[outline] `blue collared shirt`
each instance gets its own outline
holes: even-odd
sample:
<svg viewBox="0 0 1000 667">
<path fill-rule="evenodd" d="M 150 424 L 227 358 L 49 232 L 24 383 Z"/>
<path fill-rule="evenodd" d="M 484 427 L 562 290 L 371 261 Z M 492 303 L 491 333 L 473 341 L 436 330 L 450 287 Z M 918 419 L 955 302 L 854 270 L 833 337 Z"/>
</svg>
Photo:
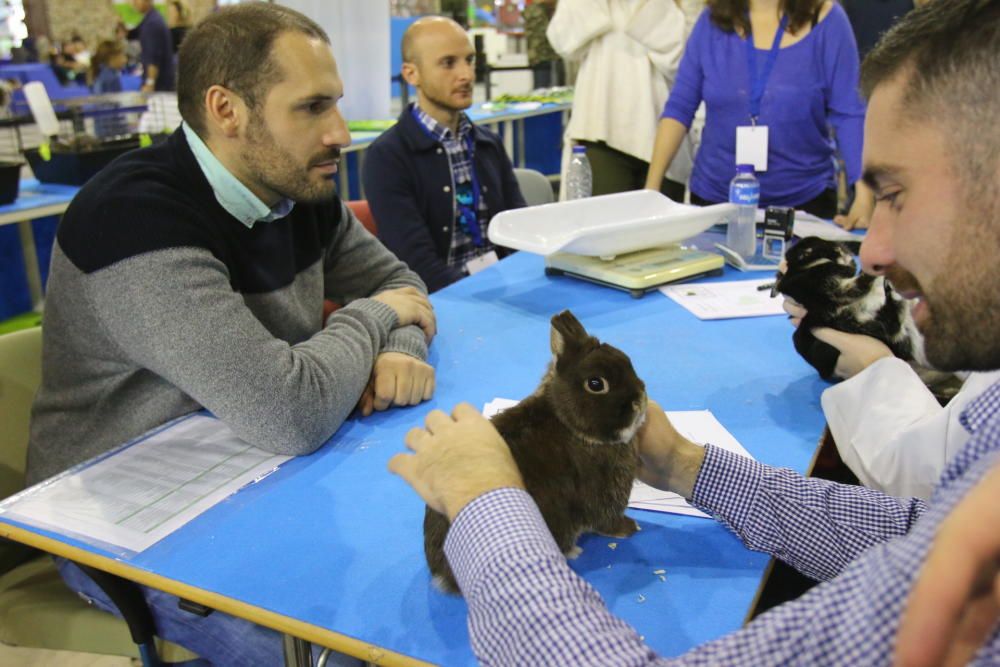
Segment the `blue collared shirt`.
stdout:
<svg viewBox="0 0 1000 667">
<path fill-rule="evenodd" d="M 216 198 L 220 205 L 235 218 L 251 229 L 256 222 L 268 222 L 285 217 L 292 211 L 295 202 L 286 198 L 278 202 L 273 208 L 269 207 L 226 168 L 211 151 L 198 135 L 185 123 L 181 124 L 188 143 L 202 171 L 212 188 Z"/>
<path fill-rule="evenodd" d="M 960 421 L 972 436 L 963 450 L 949 463 L 930 501 L 896 498 L 870 489 L 803 477 L 789 470 L 774 468 L 709 445 L 694 489 L 692 504 L 710 513 L 736 533 L 747 547 L 776 555 L 800 571 L 823 582 L 803 597 L 770 610 L 742 629 L 673 658 L 657 656 L 631 627 L 608 611 L 599 595 L 569 568 L 528 493 L 509 488 L 492 491 L 469 503 L 453 521 L 446 540 L 445 552 L 468 603 L 470 639 L 478 660 L 489 665 L 560 664 L 601 667 L 621 664 L 666 667 L 728 665 L 889 665 L 903 605 L 942 520 L 993 466 L 1000 464 L 1000 381 L 968 405 Z M 980 666 L 1000 664 L 1000 622 L 969 664 Z"/>
</svg>

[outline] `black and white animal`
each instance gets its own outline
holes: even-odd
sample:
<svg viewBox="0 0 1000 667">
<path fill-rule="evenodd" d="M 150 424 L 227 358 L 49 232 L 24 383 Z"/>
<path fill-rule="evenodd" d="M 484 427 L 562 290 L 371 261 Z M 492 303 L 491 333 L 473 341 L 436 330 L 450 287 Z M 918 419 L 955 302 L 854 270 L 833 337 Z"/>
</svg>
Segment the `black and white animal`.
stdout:
<svg viewBox="0 0 1000 667">
<path fill-rule="evenodd" d="M 575 543 L 582 533 L 592 531 L 623 538 L 638 530 L 634 520 L 624 515 L 638 464 L 636 435 L 646 415 L 647 399 L 644 383 L 638 378 L 627 354 L 590 336 L 569 310 L 551 318 L 551 348 L 553 357 L 536 391 L 516 405 L 493 417 L 492 422 L 508 444 L 530 495 L 534 498 L 559 548 L 570 558 L 580 553 Z M 428 507 L 424 517 L 424 552 L 436 585 L 447 592 L 459 592 L 442 547 L 449 527 L 448 519 Z"/>
<path fill-rule="evenodd" d="M 853 255 L 845 244 L 813 237 L 800 240 L 785 253 L 786 269 L 776 275 L 775 289 L 795 300 L 807 309 L 807 313 L 792 337 L 795 348 L 826 380 L 832 376 L 840 353 L 837 349 L 815 338 L 810 331 L 816 327 L 828 327 L 850 333 L 864 334 L 883 341 L 898 358 L 924 365 L 922 338 L 911 316 L 912 302 L 901 297 L 884 277 L 860 273 Z"/>
</svg>

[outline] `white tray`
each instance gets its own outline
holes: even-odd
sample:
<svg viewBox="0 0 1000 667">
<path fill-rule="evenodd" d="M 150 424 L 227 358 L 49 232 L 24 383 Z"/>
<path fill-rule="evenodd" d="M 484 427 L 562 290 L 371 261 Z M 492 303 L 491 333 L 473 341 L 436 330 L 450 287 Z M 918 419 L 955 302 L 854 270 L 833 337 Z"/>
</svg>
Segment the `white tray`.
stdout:
<svg viewBox="0 0 1000 667">
<path fill-rule="evenodd" d="M 678 242 L 698 234 L 717 223 L 724 223 L 735 210 L 735 204 L 719 204 L 701 208 L 677 203 L 660 193 L 649 190 L 639 190 L 510 210 L 497 215 L 490 221 L 488 237 L 495 244 L 543 255 L 559 252 L 583 255 L 607 257 Z"/>
</svg>

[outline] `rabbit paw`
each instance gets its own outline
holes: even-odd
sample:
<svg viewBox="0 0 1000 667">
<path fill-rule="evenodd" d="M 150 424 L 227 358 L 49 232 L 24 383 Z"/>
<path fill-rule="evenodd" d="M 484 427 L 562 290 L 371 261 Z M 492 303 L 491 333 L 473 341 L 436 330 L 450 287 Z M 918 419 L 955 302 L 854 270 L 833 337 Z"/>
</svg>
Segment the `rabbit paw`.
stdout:
<svg viewBox="0 0 1000 667">
<path fill-rule="evenodd" d="M 602 527 L 597 530 L 598 534 L 608 537 L 625 538 L 630 536 L 639 530 L 638 526 L 632 518 L 622 515 L 611 525 Z"/>
<path fill-rule="evenodd" d="M 565 555 L 568 560 L 572 560 L 577 558 L 583 551 L 581 547 L 575 545 L 567 551 Z"/>
</svg>

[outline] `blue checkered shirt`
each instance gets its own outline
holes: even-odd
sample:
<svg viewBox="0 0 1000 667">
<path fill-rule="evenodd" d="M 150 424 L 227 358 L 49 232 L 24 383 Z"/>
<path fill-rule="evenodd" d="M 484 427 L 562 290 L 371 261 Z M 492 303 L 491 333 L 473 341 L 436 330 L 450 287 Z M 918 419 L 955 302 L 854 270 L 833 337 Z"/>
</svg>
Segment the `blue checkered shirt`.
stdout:
<svg viewBox="0 0 1000 667">
<path fill-rule="evenodd" d="M 889 665 L 904 601 L 942 519 L 991 467 L 1000 463 L 1000 386 L 998 382 L 967 407 L 960 420 L 972 436 L 964 449 L 948 465 L 930 501 L 894 498 L 873 490 L 804 477 L 789 470 L 773 468 L 709 445 L 691 501 L 729 527 L 750 548 L 775 555 L 804 573 L 824 582 L 797 600 L 775 607 L 743 628 L 675 658 L 658 657 L 625 622 L 610 613 L 596 591 L 569 569 L 531 498 L 523 490 L 501 489 L 479 497 L 460 512 L 449 531 L 445 550 L 469 606 L 469 628 L 473 650 L 483 665 L 700 665 L 725 666 L 784 665 Z M 1000 623 L 970 664 L 1000 666 Z"/>
<path fill-rule="evenodd" d="M 414 104 L 417 119 L 445 148 L 452 169 L 453 195 L 463 183 L 471 188 L 473 165 L 467 143 L 473 130 L 472 123 L 464 113 L 460 114 L 457 134 L 428 115 L 418 106 Z M 447 261 L 448 265 L 464 270 L 467 262 L 494 249 L 487 237 L 488 211 L 484 197 L 480 195 L 478 205 L 478 221 L 483 245 L 476 246 L 470 236 L 462 230 L 457 204 L 454 209 L 455 215 Z"/>
</svg>

